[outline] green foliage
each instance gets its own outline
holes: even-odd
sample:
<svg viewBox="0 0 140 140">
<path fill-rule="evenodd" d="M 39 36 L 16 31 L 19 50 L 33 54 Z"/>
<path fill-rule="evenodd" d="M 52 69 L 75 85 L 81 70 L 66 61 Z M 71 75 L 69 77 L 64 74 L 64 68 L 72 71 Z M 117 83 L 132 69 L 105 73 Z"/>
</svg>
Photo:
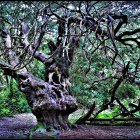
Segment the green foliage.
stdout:
<svg viewBox="0 0 140 140">
<path fill-rule="evenodd" d="M 33 139 L 33 132 L 35 132 L 37 130 L 41 130 L 45 128 L 44 124 L 40 122 L 38 122 L 36 126 L 31 129 L 30 128 L 30 132 L 29 139 Z"/>
<path fill-rule="evenodd" d="M 117 97 L 118 97 L 122 99 L 129 98 L 133 99 L 138 95 L 140 95 L 140 91 L 138 87 L 139 86 L 135 86 L 125 82 L 121 84 L 121 85 L 117 91 L 117 94 L 116 92 Z"/>
<path fill-rule="evenodd" d="M 90 69 L 87 73 L 87 71 L 89 67 L 89 63 L 88 61 L 81 50 L 78 50 L 75 57 L 74 62 L 72 66 L 71 73 L 71 80 L 72 86 L 71 90 L 72 92 L 77 98 L 78 103 L 80 108 L 87 107 L 87 108 L 92 105 L 94 101 L 95 101 L 98 106 L 98 108 L 101 108 L 103 104 L 109 101 L 111 96 L 111 90 L 116 82 L 118 80 L 116 79 L 110 78 L 110 79 L 100 82 L 94 82 L 93 84 L 93 81 L 100 81 L 101 78 L 99 77 L 99 73 L 100 71 L 104 71 L 104 75 L 103 79 L 105 77 L 113 76 L 117 74 L 114 69 L 114 68 L 110 66 L 110 63 L 106 58 L 103 51 L 96 52 L 93 54 L 90 53 L 88 54 L 91 58 L 93 60 L 90 66 Z M 136 102 L 136 101 L 140 96 L 140 90 L 138 86 L 132 84 L 125 80 L 124 80 L 119 87 L 116 92 L 116 97 L 120 99 L 120 100 L 126 108 L 130 109 L 129 104 L 130 103 Z M 140 56 L 137 52 L 136 54 L 137 56 L 134 55 L 130 53 L 128 49 L 124 48 L 122 48 L 122 55 L 124 55 L 124 59 L 126 63 L 131 60 L 129 72 L 134 72 L 136 64 L 135 60 Z M 116 115 L 120 113 L 120 109 L 116 104 L 115 108 L 111 110 L 107 110 L 107 112 L 102 112 L 96 117 L 101 118 L 111 118 Z M 139 116 L 140 114 L 138 113 L 134 113 Z M 139 72 L 137 75 L 139 76 Z"/>
<path fill-rule="evenodd" d="M 30 129 L 29 139 L 34 139 L 34 135 L 33 137 L 34 133 L 33 135 L 34 132 L 38 133 L 38 136 L 36 133 L 37 137 L 38 138 L 53 139 L 55 139 L 55 138 L 59 133 L 59 131 L 58 131 L 53 128 L 47 127 L 42 123 L 43 122 L 38 122 L 38 123 L 34 128 Z M 49 131 L 48 133 L 47 128 L 49 129 Z"/>
<path fill-rule="evenodd" d="M 77 120 L 81 117 L 83 116 L 83 110 L 79 110 L 81 111 L 77 110 L 79 111 L 73 112 L 71 115 L 70 113 L 69 120 L 70 125 L 74 125 Z"/>
<path fill-rule="evenodd" d="M 134 114 L 139 117 L 140 115 L 140 111 L 139 111 Z"/>
<path fill-rule="evenodd" d="M 37 130 L 40 130 L 45 128 L 44 124 L 42 122 L 38 122 L 36 126 L 30 130 L 32 131 L 30 132 L 33 132 Z"/>
<path fill-rule="evenodd" d="M 105 111 L 104 111 L 99 114 L 98 114 L 97 118 L 103 119 L 101 118 L 111 119 L 113 116 L 112 112 L 107 110 Z"/>
<path fill-rule="evenodd" d="M 77 97 L 77 100 L 79 104 L 80 109 L 81 108 L 85 106 L 88 107 L 92 105 L 95 100 L 100 106 L 101 106 L 104 101 L 110 96 L 109 90 L 111 89 L 114 82 L 113 79 L 110 79 L 104 82 L 104 84 L 102 83 L 97 83 L 91 84 L 94 82 L 92 81 L 100 80 L 99 73 L 99 71 L 103 71 L 105 72 L 105 76 L 107 76 L 111 75 L 111 71 L 112 72 L 108 62 L 103 58 L 102 59 L 102 55 L 99 55 L 96 53 L 91 57 L 95 60 L 93 60 L 90 66 L 90 70 L 88 72 L 89 67 L 89 63 L 87 59 L 84 57 L 83 52 L 82 52 L 79 50 L 76 55 L 75 60 L 72 66 L 71 73 L 71 81 L 73 85 L 72 86 L 71 90 L 73 94 Z"/>
<path fill-rule="evenodd" d="M 17 114 L 15 113 L 19 113 L 30 112 L 30 107 L 29 107 L 26 99 L 24 93 L 20 92 L 18 89 L 17 84 L 15 80 L 13 80 L 12 85 L 13 94 L 11 98 L 11 92 L 10 87 L 8 84 L 7 87 L 0 92 L 0 117 L 2 117 Z"/>
<path fill-rule="evenodd" d="M 104 111 L 97 115 L 97 118 L 101 118 L 102 119 L 106 118 L 107 119 L 111 119 L 115 116 L 120 113 L 120 107 L 116 105 L 113 109 L 108 109 Z"/>
<path fill-rule="evenodd" d="M 44 64 L 39 61 L 38 62 L 35 58 L 34 60 L 28 67 L 29 71 L 35 76 L 42 79 L 45 79 L 45 68 Z"/>
</svg>

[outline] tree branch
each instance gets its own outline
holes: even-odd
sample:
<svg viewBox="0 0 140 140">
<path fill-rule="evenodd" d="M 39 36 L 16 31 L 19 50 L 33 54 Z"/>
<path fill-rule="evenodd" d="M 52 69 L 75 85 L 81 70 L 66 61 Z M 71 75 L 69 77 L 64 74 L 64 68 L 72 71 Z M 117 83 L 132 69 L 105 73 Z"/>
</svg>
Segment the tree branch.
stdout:
<svg viewBox="0 0 140 140">
<path fill-rule="evenodd" d="M 126 36 L 124 35 L 129 35 L 127 36 L 132 35 L 133 35 L 140 32 L 140 28 L 136 29 L 132 31 L 126 31 L 115 37 L 116 40 L 122 39 L 122 37 Z"/>
<path fill-rule="evenodd" d="M 76 121 L 75 123 L 78 124 L 84 124 L 86 120 L 90 117 L 93 112 L 95 108 L 95 101 L 87 113 Z"/>
</svg>

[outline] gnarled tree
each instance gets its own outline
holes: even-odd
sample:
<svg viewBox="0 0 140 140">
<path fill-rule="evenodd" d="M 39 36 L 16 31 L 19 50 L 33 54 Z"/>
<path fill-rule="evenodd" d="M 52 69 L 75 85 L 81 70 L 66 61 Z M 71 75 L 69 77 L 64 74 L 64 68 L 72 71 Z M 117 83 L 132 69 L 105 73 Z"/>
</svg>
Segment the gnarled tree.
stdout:
<svg viewBox="0 0 140 140">
<path fill-rule="evenodd" d="M 70 127 L 68 120 L 69 114 L 77 110 L 77 102 L 70 92 L 69 87 L 70 89 L 71 84 L 69 80 L 69 73 L 73 60 L 76 49 L 80 46 L 80 41 L 83 41 L 81 46 L 86 46 L 86 41 L 90 42 L 90 47 L 94 53 L 96 51 L 101 48 L 110 51 L 114 55 L 110 58 L 113 66 L 118 57 L 122 62 L 122 72 L 116 83 L 116 85 L 110 92 L 112 93 L 111 100 L 104 106 L 106 107 L 115 100 L 115 93 L 116 89 L 120 84 L 124 78 L 128 78 L 128 74 L 129 64 L 124 64 L 115 42 L 118 41 L 125 45 L 127 41 L 131 40 L 139 45 L 137 38 L 130 38 L 124 39 L 124 35 L 132 35 L 140 31 L 139 29 L 124 32 L 118 35 L 118 32 L 123 24 L 127 24 L 127 15 L 110 13 L 108 6 L 112 6 L 112 2 L 105 2 L 105 6 L 100 7 L 99 2 L 66 2 L 20 2 L 10 3 L 6 5 L 8 3 L 1 3 L 1 10 L 10 8 L 11 15 L 7 12 L 1 15 L 2 23 L 0 30 L 1 34 L 1 55 L 0 67 L 4 70 L 4 74 L 15 78 L 21 91 L 25 93 L 26 97 L 34 115 L 36 116 L 38 120 L 44 122 L 48 126 L 58 129 L 69 129 Z M 45 80 L 40 79 L 31 74 L 26 67 L 34 58 L 42 62 L 45 66 Z M 58 28 L 54 38 L 47 40 L 47 46 L 49 50 L 48 55 L 41 51 L 42 44 L 45 40 L 47 34 L 54 32 L 49 30 L 53 24 L 56 24 Z M 88 57 L 87 50 L 84 50 L 85 54 L 90 63 L 92 62 Z M 111 42 L 112 46 L 105 45 L 107 41 Z M 117 25 L 115 24 L 115 20 L 119 20 Z M 96 11 L 96 4 L 98 5 L 98 9 Z M 98 39 L 98 43 L 93 42 Z M 91 33 L 94 37 L 90 37 Z M 15 14 L 18 10 L 18 15 Z M 127 43 L 130 47 L 132 45 Z"/>
</svg>

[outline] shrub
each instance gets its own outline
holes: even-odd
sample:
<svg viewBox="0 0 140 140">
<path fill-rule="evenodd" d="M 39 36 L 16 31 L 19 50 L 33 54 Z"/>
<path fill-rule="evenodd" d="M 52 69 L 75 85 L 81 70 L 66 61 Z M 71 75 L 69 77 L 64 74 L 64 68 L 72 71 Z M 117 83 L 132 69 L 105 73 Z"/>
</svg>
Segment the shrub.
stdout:
<svg viewBox="0 0 140 140">
<path fill-rule="evenodd" d="M 16 114 L 17 113 L 22 113 L 29 112 L 31 111 L 26 99 L 24 94 L 18 90 L 17 84 L 15 80 L 14 79 L 11 86 L 9 85 L 7 85 L 7 87 L 5 89 L 1 90 L 0 95 L 0 117 L 2 117 Z M 12 92 L 12 98 L 11 95 L 11 87 L 12 89 L 13 94 Z"/>
</svg>

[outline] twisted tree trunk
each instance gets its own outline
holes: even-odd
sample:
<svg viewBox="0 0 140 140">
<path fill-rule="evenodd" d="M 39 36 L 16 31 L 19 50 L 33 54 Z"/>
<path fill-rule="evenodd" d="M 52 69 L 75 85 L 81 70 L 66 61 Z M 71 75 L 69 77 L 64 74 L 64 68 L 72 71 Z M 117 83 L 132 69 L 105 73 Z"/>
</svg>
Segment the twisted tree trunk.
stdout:
<svg viewBox="0 0 140 140">
<path fill-rule="evenodd" d="M 34 43 L 29 43 L 28 39 L 30 28 L 24 21 L 20 21 L 19 38 L 11 38 L 9 31 L 1 30 L 2 34 L 2 38 L 4 41 L 4 46 L 7 50 L 6 54 L 8 63 L 4 64 L 1 63 L 2 68 L 4 71 L 5 75 L 9 75 L 16 79 L 19 84 L 19 89 L 25 93 L 28 102 L 30 107 L 31 107 L 32 111 L 39 121 L 45 122 L 46 126 L 50 126 L 57 129 L 67 129 L 70 127 L 68 121 L 68 117 L 70 113 L 76 111 L 77 107 L 77 103 L 75 98 L 71 94 L 69 89 L 71 85 L 69 81 L 69 70 L 72 63 L 75 51 L 78 46 L 79 40 L 82 33 L 82 29 L 81 29 L 83 25 L 80 26 L 80 23 L 85 25 L 87 28 L 90 24 L 94 27 L 90 30 L 95 30 L 94 22 L 93 24 L 89 18 L 89 21 L 84 21 L 81 19 L 73 17 L 70 18 L 69 15 L 67 15 L 58 20 L 59 27 L 58 28 L 58 35 L 56 44 L 52 41 L 48 42 L 48 46 L 50 50 L 49 56 L 43 53 L 38 51 L 38 49 L 41 45 L 42 39 L 45 33 L 47 24 L 47 18 L 48 19 L 45 9 L 42 15 L 42 24 L 40 30 L 36 29 L 37 35 L 31 40 L 35 40 Z M 42 80 L 34 76 L 26 70 L 26 66 L 32 59 L 34 58 L 42 62 L 45 66 L 46 75 L 46 79 Z M 28 63 L 23 61 L 22 57 L 26 59 L 29 58 Z M 19 44 L 15 45 L 13 42 L 17 42 L 16 40 L 17 39 Z M 21 55 L 17 55 L 17 51 L 21 53 Z M 100 34 L 100 30 L 98 28 L 97 32 Z"/>
<path fill-rule="evenodd" d="M 19 60 L 18 56 L 16 56 L 16 52 L 11 48 L 11 41 L 10 34 L 6 31 L 2 30 L 2 35 L 4 42 L 4 47 L 11 51 L 7 51 L 7 57 L 9 62 L 8 66 L 4 64 L 3 65 L 4 74 L 9 75 L 16 79 L 17 83 L 19 83 L 19 89 L 23 92 L 25 93 L 29 106 L 30 106 L 33 113 L 37 118 L 38 121 L 42 121 L 46 126 L 47 127 L 52 127 L 56 129 L 62 130 L 63 129 L 69 129 L 70 127 L 69 123 L 68 122 L 68 118 L 69 114 L 77 110 L 77 103 L 75 98 L 70 94 L 69 89 L 70 84 L 69 79 L 69 67 L 68 60 L 67 60 L 58 53 L 58 55 L 52 59 L 48 61 L 46 61 L 47 57 L 44 55 L 36 51 L 34 55 L 35 58 L 42 60 L 46 67 L 46 81 L 37 78 L 27 71 L 27 70 L 23 65 L 23 68 L 19 70 L 12 69 L 15 67 L 20 63 Z M 29 48 L 28 53 L 32 54 L 33 52 L 32 48 L 29 45 L 28 38 L 27 40 L 28 30 L 27 25 L 23 24 L 22 23 L 21 35 L 22 39 L 21 43 L 24 48 Z M 50 42 L 50 50 L 54 47 Z M 50 52 L 52 53 L 56 50 L 54 48 L 54 50 Z"/>
<path fill-rule="evenodd" d="M 55 82 L 49 83 L 42 80 L 38 79 L 29 73 L 18 74 L 20 85 L 20 87 L 21 91 L 25 93 L 26 97 L 34 115 L 36 116 L 39 121 L 43 121 L 45 123 L 46 127 L 50 126 L 56 129 L 67 129 L 70 127 L 68 121 L 68 115 L 77 109 L 77 105 L 76 100 L 73 96 L 69 95 L 69 93 L 66 89 L 65 90 L 61 84 L 55 84 Z"/>
</svg>

